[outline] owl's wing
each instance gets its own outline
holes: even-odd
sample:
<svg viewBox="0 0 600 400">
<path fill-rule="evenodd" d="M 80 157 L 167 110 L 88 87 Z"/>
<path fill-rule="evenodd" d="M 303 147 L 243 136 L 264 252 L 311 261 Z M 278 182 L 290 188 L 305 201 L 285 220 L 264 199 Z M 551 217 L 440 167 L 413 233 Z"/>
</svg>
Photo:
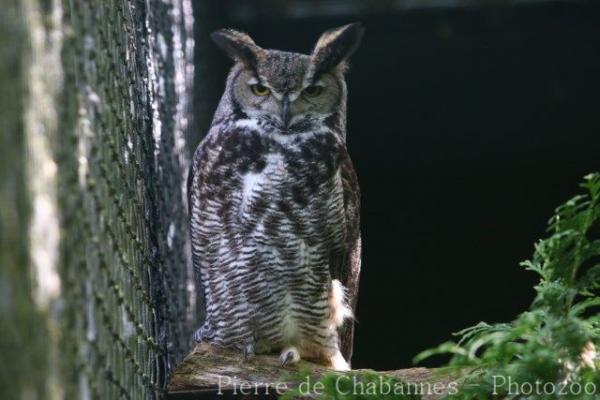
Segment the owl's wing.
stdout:
<svg viewBox="0 0 600 400">
<path fill-rule="evenodd" d="M 194 178 L 194 174 L 197 168 L 196 163 L 196 158 L 195 153 L 188 169 L 187 184 L 187 199 L 188 213 L 188 217 L 191 217 L 192 213 L 192 191 L 194 190 L 193 185 Z"/>
<path fill-rule="evenodd" d="M 344 199 L 346 242 L 343 250 L 332 252 L 330 259 L 330 272 L 333 279 L 338 279 L 346 289 L 346 301 L 354 313 L 356 305 L 361 264 L 361 244 L 359 219 L 360 193 L 357 177 L 347 152 L 341 161 L 340 169 L 344 193 Z M 339 329 L 340 349 L 346 360 L 350 362 L 352 354 L 354 327 L 354 320 L 348 318 Z"/>
<path fill-rule="evenodd" d="M 198 307 L 203 313 L 206 302 L 201 278 L 202 264 L 204 261 L 199 254 L 206 254 L 206 245 L 205 241 L 199 238 L 200 221 L 204 210 L 203 199 L 205 198 L 204 187 L 204 183 L 207 173 L 212 170 L 216 157 L 211 157 L 211 151 L 218 147 L 216 140 L 219 138 L 218 133 L 218 127 L 208 133 L 195 150 L 188 173 L 187 185 L 188 217 L 190 221 L 191 246 L 192 250 L 192 262 L 195 274 L 196 288 L 199 302 Z M 204 320 L 204 315 L 201 315 L 200 321 Z"/>
<path fill-rule="evenodd" d="M 197 223 L 197 215 L 194 215 L 194 205 L 199 203 L 199 199 L 201 190 L 202 170 L 200 169 L 202 166 L 200 160 L 206 160 L 204 154 L 206 150 L 202 141 L 194 153 L 191 164 L 188 171 L 187 187 L 188 217 L 190 221 L 190 228 L 192 252 L 192 263 L 195 274 L 196 289 L 199 295 L 199 307 L 203 308 L 205 304 L 205 294 L 202 287 L 201 280 L 201 259 L 199 255 L 200 251 L 199 247 L 199 241 L 194 241 L 194 234 L 198 228 Z M 203 314 L 201 319 L 205 318 Z M 196 205 L 196 212 L 198 212 L 197 207 Z"/>
</svg>

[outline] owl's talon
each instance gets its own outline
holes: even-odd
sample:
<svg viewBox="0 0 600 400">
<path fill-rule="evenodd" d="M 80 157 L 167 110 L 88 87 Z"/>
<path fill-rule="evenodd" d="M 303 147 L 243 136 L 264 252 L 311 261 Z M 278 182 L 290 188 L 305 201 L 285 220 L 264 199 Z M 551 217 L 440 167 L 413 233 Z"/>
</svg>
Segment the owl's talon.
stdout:
<svg viewBox="0 0 600 400">
<path fill-rule="evenodd" d="M 300 355 L 298 351 L 295 347 L 290 347 L 288 348 L 283 350 L 281 354 L 280 353 L 280 358 L 281 366 L 284 367 L 290 364 L 294 364 L 300 360 Z"/>
</svg>

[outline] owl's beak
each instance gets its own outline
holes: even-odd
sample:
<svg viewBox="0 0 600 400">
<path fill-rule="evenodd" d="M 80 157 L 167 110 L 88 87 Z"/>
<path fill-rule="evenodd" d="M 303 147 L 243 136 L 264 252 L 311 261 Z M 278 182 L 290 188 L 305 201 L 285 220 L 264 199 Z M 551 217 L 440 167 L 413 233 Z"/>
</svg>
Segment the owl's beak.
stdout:
<svg viewBox="0 0 600 400">
<path fill-rule="evenodd" d="M 282 100 L 281 119 L 282 122 L 284 127 L 287 128 L 290 118 L 290 100 L 288 95 L 285 95 Z"/>
</svg>

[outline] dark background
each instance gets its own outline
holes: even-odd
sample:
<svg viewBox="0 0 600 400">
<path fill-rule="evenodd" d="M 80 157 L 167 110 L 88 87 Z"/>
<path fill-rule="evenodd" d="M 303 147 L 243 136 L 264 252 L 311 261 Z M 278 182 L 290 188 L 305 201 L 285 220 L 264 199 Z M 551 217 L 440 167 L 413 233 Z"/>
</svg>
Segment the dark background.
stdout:
<svg viewBox="0 0 600 400">
<path fill-rule="evenodd" d="M 518 265 L 532 254 L 534 242 L 545 234 L 545 224 L 556 206 L 575 195 L 583 175 L 600 169 L 600 6 L 591 2 L 521 2 L 482 2 L 493 5 L 474 7 L 467 1 L 423 2 L 397 1 L 301 1 L 201 1 L 195 3 L 196 33 L 196 136 L 189 139 L 195 145 L 205 133 L 221 93 L 230 63 L 211 43 L 207 34 L 223 26 L 246 30 L 260 46 L 308 53 L 323 30 L 358 20 L 367 28 L 363 43 L 352 59 L 349 73 L 348 144 L 362 187 L 363 268 L 359 298 L 353 367 L 380 369 L 408 367 L 416 353 L 450 339 L 451 333 L 483 320 L 490 322 L 509 321 L 531 304 L 536 276 Z M 426 365 L 437 365 L 441 359 L 433 359 Z"/>
</svg>

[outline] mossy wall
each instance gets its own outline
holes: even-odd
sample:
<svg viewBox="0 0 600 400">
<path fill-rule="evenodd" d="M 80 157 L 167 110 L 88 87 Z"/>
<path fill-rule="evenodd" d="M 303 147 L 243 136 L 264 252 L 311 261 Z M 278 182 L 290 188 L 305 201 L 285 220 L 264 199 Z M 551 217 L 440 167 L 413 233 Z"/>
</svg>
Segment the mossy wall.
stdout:
<svg viewBox="0 0 600 400">
<path fill-rule="evenodd" d="M 145 1 L 15 0 L 2 12 L 0 70 L 2 145 L 0 151 L 1 231 L 0 309 L 2 358 L 0 398 L 115 398 L 140 399 L 161 397 L 170 371 L 189 349 L 191 333 L 197 317 L 189 251 L 185 185 L 190 153 L 185 140 L 190 122 L 193 47 L 191 2 L 187 0 L 155 0 Z"/>
<path fill-rule="evenodd" d="M 26 184 L 26 143 L 24 135 L 23 107 L 25 94 L 23 84 L 27 32 L 23 13 L 18 0 L 4 1 L 0 13 L 0 355 L 0 398 L 42 398 L 45 392 L 45 379 L 47 371 L 47 341 L 46 312 L 36 306 L 32 290 L 33 284 L 29 261 L 28 221 L 31 207 Z"/>
</svg>

